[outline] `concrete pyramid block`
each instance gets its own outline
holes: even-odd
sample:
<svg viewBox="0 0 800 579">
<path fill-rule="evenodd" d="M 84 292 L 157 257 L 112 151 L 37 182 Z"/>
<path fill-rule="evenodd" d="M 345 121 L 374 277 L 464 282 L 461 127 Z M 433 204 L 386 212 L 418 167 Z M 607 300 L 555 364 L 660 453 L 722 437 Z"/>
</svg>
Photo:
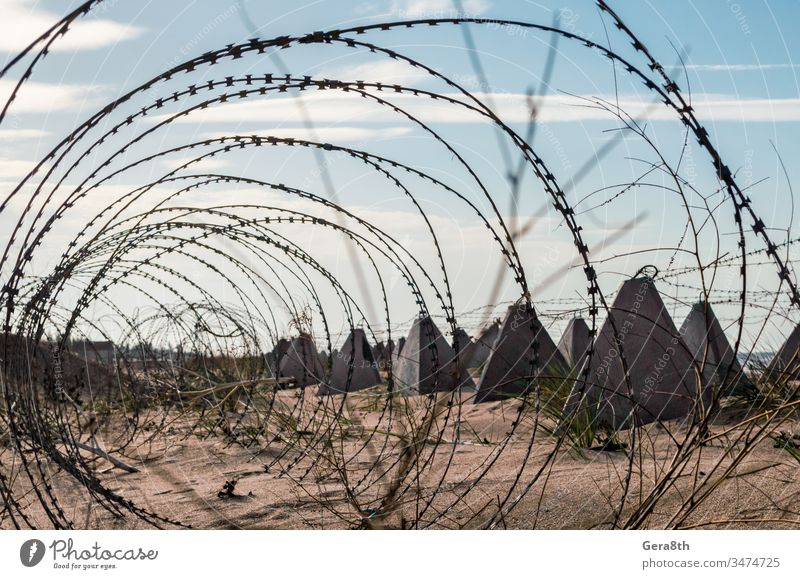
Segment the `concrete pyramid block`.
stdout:
<svg viewBox="0 0 800 579">
<path fill-rule="evenodd" d="M 391 356 L 393 367 L 396 367 L 401 353 L 406 342 L 406 337 L 399 337 L 397 345 Z"/>
<path fill-rule="evenodd" d="M 684 342 L 669 314 L 652 279 L 648 277 L 637 277 L 626 281 L 622 284 L 610 309 L 609 316 L 597 337 L 586 384 L 576 380 L 565 408 L 565 415 L 571 415 L 581 403 L 588 418 L 598 425 L 614 429 L 627 428 L 635 425 L 634 418 L 639 424 L 686 417 L 696 408 L 699 390 L 706 405 L 710 402 L 710 389 L 703 388 L 694 361 L 694 356 Z M 623 357 L 627 366 L 628 381 L 622 361 Z M 581 400 L 582 389 L 586 396 Z"/>
<path fill-rule="evenodd" d="M 485 364 L 488 359 L 490 354 L 493 349 L 499 331 L 500 323 L 497 319 L 482 329 L 475 340 L 471 359 L 467 362 L 469 368 L 476 368 Z"/>
<path fill-rule="evenodd" d="M 330 367 L 332 362 L 332 357 L 326 352 L 328 351 L 323 350 L 318 353 L 318 358 L 323 369 L 327 371 Z"/>
<path fill-rule="evenodd" d="M 767 367 L 765 374 L 768 379 L 777 381 L 794 380 L 800 379 L 800 325 L 797 325 L 778 352 L 775 355 Z"/>
<path fill-rule="evenodd" d="M 371 349 L 372 358 L 376 361 L 385 355 L 386 347 L 383 341 L 379 341 Z"/>
<path fill-rule="evenodd" d="M 294 378 L 296 386 L 303 387 L 324 382 L 325 374 L 312 337 L 302 332 L 298 337 L 293 340 L 281 360 L 279 366 L 278 378 Z"/>
<path fill-rule="evenodd" d="M 396 351 L 398 347 L 392 339 L 389 339 L 383 354 L 381 358 L 376 360 L 379 370 L 388 370 L 392 363 L 395 356 Z"/>
<path fill-rule="evenodd" d="M 458 356 L 458 364 L 463 374 L 466 374 L 470 363 L 474 353 L 475 344 L 467 333 L 461 328 L 457 328 L 453 337 L 452 349 Z"/>
<path fill-rule="evenodd" d="M 377 343 L 372 349 L 372 356 L 379 370 L 383 370 L 388 368 L 392 361 L 395 347 L 394 346 L 393 340 L 389 339 L 385 345 L 383 341 Z"/>
<path fill-rule="evenodd" d="M 320 388 L 319 394 L 333 394 L 351 392 L 371 387 L 382 382 L 381 381 L 376 362 L 364 331 L 360 329 L 353 329 L 333 361 L 331 375 L 328 383 Z"/>
<path fill-rule="evenodd" d="M 558 344 L 558 348 L 571 370 L 579 370 L 578 366 L 583 364 L 585 355 L 589 348 L 592 340 L 590 333 L 590 329 L 586 322 L 581 318 L 573 318 L 569 322 Z"/>
<path fill-rule="evenodd" d="M 703 380 L 707 387 L 714 385 L 723 387 L 723 395 L 740 392 L 752 387 L 751 383 L 744 373 L 728 340 L 710 304 L 703 302 L 699 302 L 694 305 L 681 326 L 680 332 L 686 345 L 694 357 L 696 364 L 703 369 Z"/>
<path fill-rule="evenodd" d="M 569 371 L 568 365 L 533 310 L 523 298 L 509 308 L 502 323 L 498 329 L 498 334 L 482 372 L 478 387 L 475 403 L 506 398 L 527 393 L 536 379 L 559 378 L 565 376 Z"/>
<path fill-rule="evenodd" d="M 280 338 L 272 349 L 272 351 L 267 354 L 267 361 L 270 373 L 273 376 L 277 376 L 280 362 L 281 360 L 288 350 L 290 345 L 290 341 L 284 338 Z"/>
<path fill-rule="evenodd" d="M 474 386 L 473 380 L 455 364 L 455 353 L 429 316 L 414 321 L 393 369 L 395 388 L 400 392 L 426 394 L 438 391 L 450 391 L 463 386 L 467 387 Z"/>
</svg>

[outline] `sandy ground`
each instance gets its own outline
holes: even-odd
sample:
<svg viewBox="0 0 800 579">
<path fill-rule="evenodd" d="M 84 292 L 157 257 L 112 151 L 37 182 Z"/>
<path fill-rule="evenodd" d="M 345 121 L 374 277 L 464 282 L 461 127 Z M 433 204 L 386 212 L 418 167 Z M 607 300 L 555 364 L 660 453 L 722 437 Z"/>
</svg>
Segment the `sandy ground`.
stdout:
<svg viewBox="0 0 800 579">
<path fill-rule="evenodd" d="M 107 487 L 145 509 L 194 528 L 295 529 L 358 528 L 394 487 L 397 463 L 415 435 L 400 424 L 421 424 L 428 398 L 412 397 L 404 410 L 411 418 L 399 420 L 388 429 L 387 416 L 368 392 L 353 394 L 344 413 L 348 420 L 330 421 L 330 413 L 313 413 L 320 399 L 308 395 L 300 402 L 297 389 L 280 393 L 282 401 L 300 419 L 293 428 L 275 429 L 258 439 L 262 442 L 245 447 L 220 435 L 207 436 L 210 419 L 198 420 L 198 411 L 169 414 L 169 425 L 149 440 L 155 429 L 143 430 L 119 458 L 140 468 L 140 473 L 127 473 L 87 453 L 97 476 Z M 442 413 L 428 437 L 419 436 L 423 468 L 413 468 L 397 503 L 392 502 L 384 518 L 371 519 L 376 526 L 397 528 L 416 520 L 436 528 L 481 528 L 506 496 L 519 499 L 513 510 L 494 520 L 498 528 L 586 529 L 611 527 L 630 465 L 627 451 L 555 449 L 556 438 L 540 428 L 532 442 L 532 414 L 527 412 L 513 436 L 504 444 L 520 402 L 495 402 L 476 405 L 465 402 L 453 405 L 446 424 Z M 768 438 L 762 441 L 680 526 L 701 528 L 800 528 L 800 463 Z M 682 426 L 671 422 L 664 427 L 652 425 L 640 431 L 642 443 L 635 458 L 623 519 L 635 510 L 667 468 L 684 431 Z M 689 499 L 692 487 L 717 465 L 730 465 L 733 454 L 725 451 L 740 430 L 734 430 L 704 446 L 680 474 L 643 526 L 656 529 L 674 525 L 673 517 Z M 52 484 L 61 504 L 77 528 L 150 528 L 137 517 L 112 515 L 71 478 L 53 468 Z M 24 476 L 17 467 L 12 485 L 36 524 L 50 527 Z M 710 431 L 720 435 L 742 419 L 745 410 L 733 408 L 723 412 Z M 3 468 L 9 477 L 14 458 L 7 444 L 0 451 Z M 339 396 L 324 399 L 330 410 L 342 403 Z M 236 481 L 232 493 L 222 492 L 226 481 Z M 112 427 L 102 436 L 112 442 L 115 434 Z M 460 421 L 459 438 L 452 427 L 457 416 Z M 10 521 L 3 515 L 0 527 L 10 528 Z M 344 490 L 356 488 L 354 498 Z M 318 435 L 328 427 L 330 436 Z"/>
</svg>

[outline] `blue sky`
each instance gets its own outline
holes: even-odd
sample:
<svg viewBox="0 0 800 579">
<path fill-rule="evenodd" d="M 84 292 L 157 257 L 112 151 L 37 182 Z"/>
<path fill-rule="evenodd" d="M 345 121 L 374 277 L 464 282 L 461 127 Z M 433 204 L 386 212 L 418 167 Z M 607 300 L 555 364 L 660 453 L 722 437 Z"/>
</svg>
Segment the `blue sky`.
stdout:
<svg viewBox="0 0 800 579">
<path fill-rule="evenodd" d="M 252 37 L 251 25 L 265 38 L 386 21 L 454 16 L 456 6 L 449 0 L 270 2 L 124 2 L 109 0 L 80 21 L 37 69 L 0 130 L 0 186 L 4 196 L 60 136 L 115 97 L 188 58 Z M 755 207 L 780 242 L 791 228 L 793 199 L 774 150 L 779 151 L 794 185 L 798 183 L 796 131 L 800 120 L 800 87 L 794 55 L 800 54 L 800 41 L 790 28 L 800 20 L 800 3 L 792 1 L 672 1 L 611 3 L 684 89 L 689 88 L 698 114 L 742 185 L 757 184 L 751 192 Z M 647 134 L 671 162 L 681 161 L 680 174 L 714 202 L 722 201 L 706 154 L 692 144 L 682 150 L 685 134 L 671 111 L 651 104 L 652 97 L 640 83 L 581 45 L 559 40 L 552 79 L 539 99 L 540 121 L 533 146 L 563 184 L 617 131 L 620 122 L 585 99 L 616 100 L 646 127 Z M 631 135 L 569 193 L 596 259 L 610 258 L 599 266 L 603 290 L 610 291 L 644 264 L 653 263 L 663 270 L 690 263 L 685 256 L 651 249 L 685 244 L 686 212 L 675 197 L 650 186 L 619 193 L 624 185 L 642 176 L 654 153 Z M 371 32 L 360 37 L 421 61 L 483 97 L 512 128 L 523 134 L 527 124 L 526 89 L 543 90 L 543 74 L 552 39 L 548 33 L 475 25 L 470 27 L 487 82 L 477 78 L 459 26 Z M 365 100 L 329 93 L 302 95 L 319 139 L 363 148 L 429 172 L 463 193 L 489 215 L 489 204 L 453 157 L 418 126 Z M 499 253 L 468 206 L 444 196 L 426 183 L 409 178 L 426 211 L 432 216 L 453 284 L 457 312 L 487 304 Z M 180 143 L 227 134 L 268 134 L 309 138 L 295 96 L 285 95 L 209 108 L 173 124 L 128 154 L 128 160 Z M 357 214 L 382 224 L 429 268 L 438 268 L 427 231 L 405 196 L 362 166 L 345 159 L 329 168 L 340 200 Z M 407 96 L 388 97 L 435 127 L 475 167 L 505 219 L 509 218 L 510 195 L 496 131 L 483 120 L 461 110 Z M 409 66 L 359 49 L 310 45 L 279 52 L 292 75 L 390 82 L 452 94 L 454 90 Z M 589 0 L 548 2 L 464 0 L 461 6 L 467 15 L 550 24 L 557 16 L 563 29 L 612 47 L 637 65 L 644 63 Z M 205 169 L 261 178 L 326 194 L 311 152 L 277 149 L 268 154 L 245 151 L 205 162 Z M 45 274 L 60 254 L 59 243 L 71 238 L 109 200 L 180 165 L 187 155 L 175 155 L 122 174 L 76 207 L 50 238 L 49 250 L 33 264 L 36 274 Z M 555 212 L 549 211 L 518 245 L 533 288 L 576 258 L 569 237 Z M 7 59 L 77 2 L 0 0 L 0 50 Z M 580 271 L 569 271 L 533 295 L 543 313 L 580 305 L 585 289 Z M 300 244 L 311 244 L 326 264 L 359 293 L 344 242 L 316 232 L 292 232 Z M 704 260 L 736 249 L 730 210 L 723 204 L 712 212 L 719 220 L 719 232 L 703 231 L 699 252 Z M 263 192 L 229 188 L 196 193 L 182 201 L 187 206 L 265 200 Z M 264 55 L 227 64 L 224 75 L 278 73 L 275 61 Z M 530 216 L 547 200 L 529 173 L 522 188 L 518 214 Z M 698 279 L 682 279 L 688 289 L 662 284 L 662 292 L 676 295 L 675 316 L 679 324 Z M 413 302 L 399 284 L 394 290 L 393 318 L 402 322 L 414 315 Z M 750 290 L 775 288 L 774 269 L 752 267 Z M 737 277 L 724 269 L 714 287 L 720 300 L 737 287 Z M 17 221 L 27 188 L 0 218 L 3 228 Z M 786 329 L 776 317 L 766 336 L 777 342 Z M 499 299 L 515 299 L 517 290 L 508 278 Z M 308 206 L 276 196 L 270 202 L 300 210 Z M 221 75 L 219 68 L 198 72 L 192 83 Z M 614 237 L 620 225 L 639 217 L 634 229 Z M 750 328 L 756 334 L 764 315 L 756 308 Z M 720 303 L 718 315 L 732 319 L 736 309 Z M 16 70 L 0 83 L 0 94 L 7 94 Z M 176 79 L 165 93 L 185 87 L 188 80 Z M 143 131 L 158 121 L 152 114 L 140 127 Z M 67 178 L 65 191 L 76 182 L 77 173 Z M 709 212 L 692 207 L 695 219 Z M 566 307 L 553 300 L 573 299 Z"/>
</svg>

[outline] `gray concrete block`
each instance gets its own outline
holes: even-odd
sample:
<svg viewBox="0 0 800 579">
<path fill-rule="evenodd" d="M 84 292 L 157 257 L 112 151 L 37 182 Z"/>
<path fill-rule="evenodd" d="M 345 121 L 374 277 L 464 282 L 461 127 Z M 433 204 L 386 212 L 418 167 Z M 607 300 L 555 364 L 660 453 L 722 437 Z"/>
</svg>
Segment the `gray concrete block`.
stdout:
<svg viewBox="0 0 800 579">
<path fill-rule="evenodd" d="M 710 390 L 704 389 L 692 355 L 674 324 L 652 280 L 648 276 L 627 280 L 622 284 L 612 305 L 610 313 L 597 338 L 586 384 L 576 381 L 565 407 L 565 415 L 569 415 L 581 404 L 597 424 L 614 429 L 628 428 L 636 424 L 687 417 L 695 408 L 698 400 L 708 405 Z M 627 381 L 623 360 L 627 366 Z"/>
<path fill-rule="evenodd" d="M 527 393 L 536 379 L 561 379 L 568 373 L 569 367 L 550 336 L 526 301 L 523 298 L 509 308 L 503 321 L 498 330 L 498 334 L 482 372 L 475 403 L 506 398 Z"/>
</svg>

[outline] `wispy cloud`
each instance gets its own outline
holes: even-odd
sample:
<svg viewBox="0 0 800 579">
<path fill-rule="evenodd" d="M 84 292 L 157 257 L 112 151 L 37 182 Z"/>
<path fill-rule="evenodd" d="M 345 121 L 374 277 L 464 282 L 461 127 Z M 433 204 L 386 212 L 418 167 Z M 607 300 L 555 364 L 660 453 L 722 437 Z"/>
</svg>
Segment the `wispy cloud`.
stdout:
<svg viewBox="0 0 800 579">
<path fill-rule="evenodd" d="M 304 99 L 308 113 L 314 123 L 389 123 L 406 122 L 405 118 L 386 107 L 354 95 L 328 91 L 305 94 L 299 97 L 279 97 L 210 107 L 179 118 L 176 122 L 204 124 L 224 123 L 242 127 L 249 123 L 302 124 L 303 119 L 298 111 L 296 98 Z M 693 95 L 692 102 L 699 119 L 715 122 L 729 121 L 742 122 L 775 122 L 800 120 L 800 99 L 743 99 L 734 96 L 698 93 Z M 485 118 L 462 107 L 452 106 L 423 97 L 401 94 L 381 94 L 380 95 L 423 121 L 431 123 L 463 123 L 486 122 Z M 557 94 L 541 97 L 538 119 L 545 123 L 576 122 L 611 119 L 613 115 L 585 100 L 574 96 Z M 633 117 L 656 121 L 677 119 L 675 112 L 664 106 L 654 106 L 651 98 L 630 95 L 620 97 L 619 106 Z M 498 116 L 506 122 L 519 123 L 529 120 L 527 98 L 525 94 L 493 93 L 492 97 Z M 166 118 L 161 116 L 152 118 L 152 122 Z M 453 93 L 453 98 L 464 98 Z M 610 102 L 614 97 L 606 97 Z"/>
<path fill-rule="evenodd" d="M 312 130 L 302 127 L 285 127 L 243 131 L 249 134 L 282 138 L 291 138 L 303 140 L 316 140 L 328 142 L 378 141 L 402 136 L 412 132 L 411 127 L 388 127 L 384 128 L 348 127 L 317 127 Z M 231 135 L 231 131 L 219 131 L 203 134 L 204 138 L 218 138 Z"/>
<path fill-rule="evenodd" d="M 37 82 L 25 82 L 12 106 L 12 111 L 18 113 L 47 113 L 56 111 L 77 109 L 95 102 L 95 97 L 107 90 L 107 86 L 97 85 L 83 85 L 57 84 Z M 0 79 L 0 103 L 6 102 L 17 82 L 6 79 Z"/>
<path fill-rule="evenodd" d="M 360 80 L 370 82 L 377 82 L 406 85 L 411 85 L 420 81 L 433 78 L 422 69 L 397 60 L 384 60 L 376 63 L 364 63 L 360 65 L 327 69 L 322 69 L 313 76 L 318 77 L 323 77 L 345 81 L 353 81 Z"/>
<path fill-rule="evenodd" d="M 42 138 L 47 136 L 51 133 L 43 130 L 33 129 L 0 129 L 0 140 L 5 140 L 5 141 L 29 139 Z"/>
<path fill-rule="evenodd" d="M 392 12 L 404 18 L 430 18 L 454 16 L 456 13 L 456 6 L 452 0 L 393 0 L 392 5 Z M 463 14 L 472 16 L 481 15 L 490 9 L 491 3 L 487 0 L 463 0 L 462 4 Z"/>
<path fill-rule="evenodd" d="M 0 18 L 0 51 L 13 53 L 23 49 L 51 26 L 59 20 L 59 16 L 38 7 L 30 0 L 2 0 L 2 18 Z M 94 18 L 90 16 L 81 18 L 71 28 L 69 33 L 56 41 L 52 47 L 52 51 L 67 51 L 93 49 L 111 45 L 137 37 L 143 32 L 141 28 L 105 19 Z"/>
<path fill-rule="evenodd" d="M 724 64 L 688 64 L 684 67 L 689 70 L 708 72 L 741 72 L 756 71 L 779 70 L 792 70 L 800 68 L 800 65 L 789 63 L 745 63 L 733 64 L 728 63 Z M 666 67 L 674 71 L 679 71 L 684 68 L 681 66 Z"/>
<path fill-rule="evenodd" d="M 0 174 L 5 178 L 22 177 L 28 174 L 28 172 L 37 164 L 32 161 L 0 159 Z"/>
<path fill-rule="evenodd" d="M 189 166 L 192 171 L 216 171 L 225 168 L 229 163 L 227 160 L 219 158 L 205 158 Z M 168 169 L 176 169 L 187 163 L 197 157 L 181 157 L 183 158 L 165 159 L 161 161 L 162 166 Z"/>
</svg>

